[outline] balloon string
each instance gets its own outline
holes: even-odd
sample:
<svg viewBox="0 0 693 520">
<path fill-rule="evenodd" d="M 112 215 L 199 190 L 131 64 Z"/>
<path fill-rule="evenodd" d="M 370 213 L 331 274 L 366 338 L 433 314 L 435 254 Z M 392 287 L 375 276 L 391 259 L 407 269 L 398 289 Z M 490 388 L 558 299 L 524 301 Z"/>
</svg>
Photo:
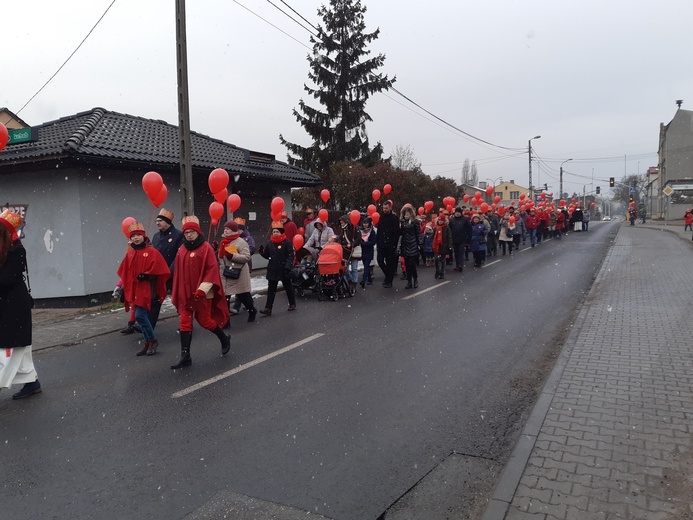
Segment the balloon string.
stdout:
<svg viewBox="0 0 693 520">
<path fill-rule="evenodd" d="M 148 221 L 147 230 L 148 236 L 150 235 L 150 231 L 152 227 L 154 220 L 154 212 L 151 210 L 155 209 L 157 209 L 152 206 L 150 206 L 149 211 Z"/>
</svg>

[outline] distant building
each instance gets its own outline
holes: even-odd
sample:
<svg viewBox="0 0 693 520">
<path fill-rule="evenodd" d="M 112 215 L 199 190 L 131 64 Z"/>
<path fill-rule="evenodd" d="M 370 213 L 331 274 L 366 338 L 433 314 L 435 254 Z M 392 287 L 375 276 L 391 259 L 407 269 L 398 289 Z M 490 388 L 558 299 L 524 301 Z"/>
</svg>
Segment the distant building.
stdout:
<svg viewBox="0 0 693 520">
<path fill-rule="evenodd" d="M 10 130 L 19 129 L 25 128 L 29 126 L 20 118 L 15 114 L 8 109 L 4 107 L 0 107 L 0 123 L 4 124 L 5 127 Z"/>
<path fill-rule="evenodd" d="M 687 208 L 693 207 L 693 111 L 683 110 L 679 108 L 676 112 L 674 118 L 666 125 L 660 123 L 660 129 L 658 153 L 659 163 L 659 200 L 663 218 L 676 219 L 682 218 Z M 670 197 L 665 194 L 668 188 L 674 189 Z"/>
<path fill-rule="evenodd" d="M 181 211 L 178 128 L 163 121 L 142 118 L 95 108 L 89 111 L 37 125 L 37 141 L 9 144 L 0 154 L 0 206 L 22 213 L 25 219 L 23 242 L 28 252 L 32 293 L 35 299 L 56 299 L 58 305 L 92 303 L 111 293 L 117 281 L 116 270 L 126 250 L 126 239 L 121 230 L 121 221 L 129 215 L 144 223 L 150 237 L 157 231 L 154 221 L 158 211 L 145 195 L 141 183 L 142 175 L 153 170 L 161 174 L 169 194 L 162 206 L 175 213 L 175 226 L 180 228 Z M 194 206 L 205 233 L 218 238 L 222 224 L 232 215 L 226 214 L 216 229 L 210 229 L 209 204 L 214 201 L 208 186 L 209 172 L 218 167 L 226 169 L 230 174 L 229 193 L 238 193 L 243 203 L 233 217 L 244 217 L 256 240 L 263 242 L 270 220 L 270 201 L 277 196 L 284 198 L 287 209 L 291 209 L 291 188 L 319 185 L 321 181 L 317 175 L 276 160 L 273 155 L 248 150 L 193 132 L 191 136 Z M 0 113 L 3 118 L 10 116 L 17 123 L 28 126 L 4 108 Z M 258 256 L 256 265 L 264 265 Z"/>
</svg>

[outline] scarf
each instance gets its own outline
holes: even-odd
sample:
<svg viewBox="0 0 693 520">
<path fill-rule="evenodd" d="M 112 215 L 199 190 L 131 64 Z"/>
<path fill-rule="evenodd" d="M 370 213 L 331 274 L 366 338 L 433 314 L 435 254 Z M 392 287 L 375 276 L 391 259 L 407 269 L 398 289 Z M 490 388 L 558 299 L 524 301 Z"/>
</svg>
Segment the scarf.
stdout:
<svg viewBox="0 0 693 520">
<path fill-rule="evenodd" d="M 436 224 L 433 241 L 433 252 L 439 252 L 443 241 L 443 233 L 444 225 Z"/>
<path fill-rule="evenodd" d="M 198 234 L 198 237 L 193 241 L 184 240 L 184 246 L 189 250 L 193 250 L 198 248 L 203 244 L 205 240 L 203 236 L 200 234 Z"/>
<path fill-rule="evenodd" d="M 362 229 L 360 233 L 361 233 L 361 237 L 363 242 L 367 242 L 371 233 L 372 229 L 372 228 L 367 229 L 369 230 L 364 230 Z"/>
<path fill-rule="evenodd" d="M 218 254 L 219 258 L 224 258 L 225 254 L 226 254 L 225 249 L 230 243 L 240 236 L 241 235 L 234 235 L 227 237 L 223 237 L 220 244 Z"/>
<path fill-rule="evenodd" d="M 279 244 L 286 240 L 287 238 L 285 234 L 286 233 L 283 233 L 279 235 L 271 235 L 270 239 L 273 244 Z"/>
</svg>

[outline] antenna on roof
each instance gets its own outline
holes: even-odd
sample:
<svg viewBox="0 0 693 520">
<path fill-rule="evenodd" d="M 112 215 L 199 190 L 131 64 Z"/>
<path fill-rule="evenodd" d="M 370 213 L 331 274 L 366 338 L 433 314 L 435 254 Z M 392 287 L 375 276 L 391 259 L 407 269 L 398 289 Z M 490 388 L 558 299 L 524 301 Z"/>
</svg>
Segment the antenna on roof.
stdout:
<svg viewBox="0 0 693 520">
<path fill-rule="evenodd" d="M 679 109 L 680 109 L 683 102 L 683 100 L 676 100 L 676 104 L 677 104 Z"/>
</svg>

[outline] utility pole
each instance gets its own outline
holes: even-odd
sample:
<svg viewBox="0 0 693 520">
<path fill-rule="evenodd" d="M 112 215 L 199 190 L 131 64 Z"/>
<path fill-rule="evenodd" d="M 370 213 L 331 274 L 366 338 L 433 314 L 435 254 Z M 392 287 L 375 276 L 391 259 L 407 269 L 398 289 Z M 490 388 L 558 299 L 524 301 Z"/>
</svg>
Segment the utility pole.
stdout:
<svg viewBox="0 0 693 520">
<path fill-rule="evenodd" d="M 191 150 L 188 81 L 186 23 L 185 0 L 176 0 L 176 30 L 178 102 L 180 161 L 180 179 L 182 210 L 184 215 L 194 215 L 194 201 Z"/>
<path fill-rule="evenodd" d="M 528 145 L 529 169 L 529 192 L 530 200 L 534 200 L 533 194 L 532 173 L 532 154 L 531 141 L 542 137 L 538 135 L 528 140 Z"/>
<path fill-rule="evenodd" d="M 570 159 L 563 161 L 560 166 L 560 175 L 559 180 L 560 178 L 559 187 L 559 196 L 558 198 L 559 200 L 563 198 L 563 164 L 566 164 L 565 163 L 573 160 L 571 157 Z"/>
</svg>

